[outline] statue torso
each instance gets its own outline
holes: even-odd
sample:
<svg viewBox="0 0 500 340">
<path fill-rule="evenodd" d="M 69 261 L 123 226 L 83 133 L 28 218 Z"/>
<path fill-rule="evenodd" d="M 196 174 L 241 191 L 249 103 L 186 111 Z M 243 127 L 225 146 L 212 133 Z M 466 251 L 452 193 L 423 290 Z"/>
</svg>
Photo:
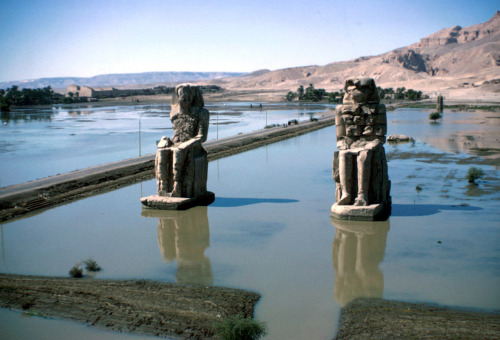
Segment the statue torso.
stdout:
<svg viewBox="0 0 500 340">
<path fill-rule="evenodd" d="M 174 135 L 173 142 L 176 143 L 181 143 L 189 140 L 195 137 L 198 133 L 200 121 L 199 115 L 190 115 L 182 113 L 178 113 L 175 117 L 172 118 L 172 122 L 174 131 Z"/>
</svg>

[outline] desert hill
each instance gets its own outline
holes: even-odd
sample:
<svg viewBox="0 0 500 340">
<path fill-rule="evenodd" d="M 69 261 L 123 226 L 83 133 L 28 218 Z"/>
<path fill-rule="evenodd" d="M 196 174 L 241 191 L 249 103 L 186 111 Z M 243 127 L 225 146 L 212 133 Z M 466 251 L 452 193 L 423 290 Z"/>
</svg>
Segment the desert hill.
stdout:
<svg viewBox="0 0 500 340">
<path fill-rule="evenodd" d="M 329 91 L 341 89 L 346 78 L 353 77 L 372 77 L 380 87 L 401 87 L 412 88 L 429 93 L 442 91 L 445 95 L 451 92 L 460 97 L 465 90 L 471 96 L 500 96 L 500 12 L 497 12 L 491 19 L 484 23 L 464 28 L 457 26 L 439 31 L 422 39 L 417 43 L 376 56 L 363 57 L 343 62 L 337 62 L 322 66 L 309 66 L 288 68 L 272 71 L 263 70 L 234 78 L 216 80 L 215 83 L 228 89 L 254 89 L 295 90 L 299 85 L 307 86 L 311 83 L 318 88 L 324 88 Z"/>
<path fill-rule="evenodd" d="M 140 88 L 162 84 L 199 81 L 239 76 L 244 73 L 218 72 L 147 72 L 143 73 L 111 74 L 106 74 L 89 77 L 68 77 L 44 78 L 29 80 L 4 82 L 0 82 L 0 88 L 7 88 L 16 85 L 22 88 L 40 88 L 50 86 L 55 89 L 65 89 L 69 85 L 75 84 L 93 87 L 103 87 L 110 86 L 126 88 L 127 87 Z"/>
</svg>

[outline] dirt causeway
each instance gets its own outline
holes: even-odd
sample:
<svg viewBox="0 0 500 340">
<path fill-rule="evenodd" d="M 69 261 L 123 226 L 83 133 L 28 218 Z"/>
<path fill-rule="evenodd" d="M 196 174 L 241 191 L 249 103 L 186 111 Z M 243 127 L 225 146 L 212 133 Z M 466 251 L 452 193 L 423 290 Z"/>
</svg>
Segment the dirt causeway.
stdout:
<svg viewBox="0 0 500 340">
<path fill-rule="evenodd" d="M 260 299 L 259 294 L 235 289 L 199 286 L 190 286 L 159 282 L 139 280 L 116 281 L 85 278 L 81 279 L 0 274 L 0 307 L 23 311 L 36 315 L 54 318 L 70 319 L 98 327 L 119 331 L 173 338 L 181 338 L 208 339 L 214 336 L 213 324 L 218 320 L 233 315 L 240 315 L 246 317 L 253 317 L 255 303 Z"/>
</svg>

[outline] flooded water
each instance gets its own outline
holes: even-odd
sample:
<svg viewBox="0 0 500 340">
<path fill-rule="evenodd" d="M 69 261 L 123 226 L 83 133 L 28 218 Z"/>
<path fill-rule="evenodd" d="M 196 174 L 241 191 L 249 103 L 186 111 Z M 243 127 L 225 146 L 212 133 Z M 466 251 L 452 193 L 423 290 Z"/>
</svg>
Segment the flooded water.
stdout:
<svg viewBox="0 0 500 340">
<path fill-rule="evenodd" d="M 171 137 L 173 132 L 169 116 L 170 104 L 145 105 L 103 106 L 54 107 L 30 109 L 14 109 L 7 113 L 1 113 L 0 137 L 0 187 L 7 186 L 75 170 L 156 152 L 156 143 L 163 135 Z M 335 105 L 325 104 L 248 103 L 244 102 L 238 103 L 228 102 L 205 105 L 211 114 L 208 141 L 262 129 L 267 125 L 287 123 L 289 119 L 308 120 L 310 116 L 333 109 Z"/>
<path fill-rule="evenodd" d="M 481 131 L 484 125 L 474 123 L 474 114 L 464 117 L 466 127 L 447 116 L 440 126 L 428 123 L 426 112 L 415 110 L 388 113 L 389 133 L 407 134 L 417 139 L 415 143 L 386 145 L 393 204 L 392 216 L 385 222 L 349 222 L 330 219 L 330 207 L 334 200 L 334 183 L 330 173 L 335 145 L 335 128 L 331 127 L 209 163 L 208 189 L 216 194 L 216 201 L 208 207 L 198 207 L 182 212 L 142 211 L 139 197 L 155 193 L 155 180 L 145 182 L 48 210 L 39 214 L 2 225 L 2 258 L 0 272 L 22 274 L 65 276 L 75 263 L 93 257 L 104 270 L 97 274 L 98 278 L 123 279 L 144 279 L 242 288 L 260 293 L 262 297 L 256 308 L 256 318 L 268 324 L 269 334 L 265 339 L 331 339 L 335 336 L 341 307 L 356 297 L 369 296 L 500 312 L 500 189 L 500 174 L 495 165 L 484 164 L 483 158 L 473 157 L 448 147 L 446 141 L 462 131 Z M 117 334 L 97 331 L 68 322 L 43 320 L 37 326 L 39 338 L 50 338 L 51 328 L 63 329 L 72 328 L 76 338 L 99 334 L 103 339 Z M 21 339 L 27 327 L 15 312 L 1 311 L 0 318 L 2 329 L 13 317 L 18 323 L 14 331 Z M 464 176 L 471 164 L 482 167 L 486 174 L 478 186 L 468 183 Z M 404 117 L 414 117 L 415 121 L 407 123 Z M 436 142 L 436 129 L 442 132 Z"/>
</svg>

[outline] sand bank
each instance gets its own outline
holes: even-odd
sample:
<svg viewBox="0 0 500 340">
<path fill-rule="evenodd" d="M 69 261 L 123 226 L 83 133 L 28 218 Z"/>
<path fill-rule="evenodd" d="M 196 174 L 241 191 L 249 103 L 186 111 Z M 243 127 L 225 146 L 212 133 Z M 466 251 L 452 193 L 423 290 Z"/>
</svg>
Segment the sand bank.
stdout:
<svg viewBox="0 0 500 340">
<path fill-rule="evenodd" d="M 384 300 L 363 298 L 355 300 L 342 309 L 339 330 L 335 339 L 388 339 L 392 338 L 405 339 L 500 339 L 500 314 L 473 312 L 422 304 L 418 304 Z"/>
<path fill-rule="evenodd" d="M 0 307 L 24 311 L 29 314 L 45 317 L 68 319 L 111 330 L 173 338 L 188 338 L 205 339 L 214 337 L 214 322 L 237 314 L 248 319 L 253 317 L 255 304 L 260 298 L 259 294 L 236 289 L 213 287 L 180 285 L 169 283 L 140 280 L 102 280 L 87 278 L 81 279 L 14 275 L 0 274 Z"/>
</svg>

